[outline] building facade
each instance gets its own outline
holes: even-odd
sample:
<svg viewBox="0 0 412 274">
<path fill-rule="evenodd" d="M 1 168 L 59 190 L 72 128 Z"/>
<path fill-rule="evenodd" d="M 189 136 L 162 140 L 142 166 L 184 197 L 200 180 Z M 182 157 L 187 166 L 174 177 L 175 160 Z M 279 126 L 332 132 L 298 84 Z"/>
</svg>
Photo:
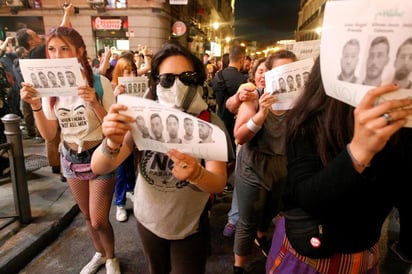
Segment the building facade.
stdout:
<svg viewBox="0 0 412 274">
<path fill-rule="evenodd" d="M 295 37 L 297 42 L 298 41 L 315 40 L 320 39 L 321 31 L 321 27 L 323 22 L 323 18 L 325 6 L 327 0 L 301 0 L 296 33 Z"/>
<path fill-rule="evenodd" d="M 223 27 L 219 30 L 221 35 L 233 35 L 233 1 L 227 0 L 215 0 L 209 1 L 201 0 L 84 0 L 72 0 L 71 3 L 77 8 L 76 13 L 71 19 L 72 26 L 81 33 L 87 46 L 87 52 L 94 57 L 98 50 L 107 46 L 114 47 L 120 51 L 127 50 L 136 50 L 139 45 L 146 45 L 155 52 L 159 49 L 162 43 L 171 38 L 175 38 L 188 47 L 199 56 L 205 52 L 210 46 L 210 42 L 215 39 L 214 35 L 216 31 L 212 26 L 212 22 L 221 22 Z M 46 0 L 0 0 L 0 39 L 3 40 L 7 36 L 14 36 L 19 28 L 28 27 L 40 34 L 46 34 L 49 29 L 59 25 L 63 15 L 63 7 L 64 1 Z"/>
</svg>

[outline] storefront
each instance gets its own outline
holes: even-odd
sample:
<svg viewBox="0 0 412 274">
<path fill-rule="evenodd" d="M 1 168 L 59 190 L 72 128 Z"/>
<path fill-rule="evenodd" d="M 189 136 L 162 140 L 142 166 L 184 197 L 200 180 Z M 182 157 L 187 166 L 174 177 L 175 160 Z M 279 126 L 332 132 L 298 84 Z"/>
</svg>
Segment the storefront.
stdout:
<svg viewBox="0 0 412 274">
<path fill-rule="evenodd" d="M 99 49 L 103 49 L 105 47 L 115 48 L 119 51 L 131 50 L 130 49 L 128 34 L 128 17 L 126 16 L 115 17 L 103 16 L 91 17 L 92 23 L 92 28 L 95 41 L 96 49 L 96 53 Z"/>
</svg>

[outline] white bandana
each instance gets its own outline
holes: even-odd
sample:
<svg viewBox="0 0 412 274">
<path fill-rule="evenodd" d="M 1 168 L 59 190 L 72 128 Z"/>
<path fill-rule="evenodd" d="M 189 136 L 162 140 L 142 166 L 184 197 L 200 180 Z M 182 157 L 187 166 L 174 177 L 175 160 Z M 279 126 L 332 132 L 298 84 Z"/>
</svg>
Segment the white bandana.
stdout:
<svg viewBox="0 0 412 274">
<path fill-rule="evenodd" d="M 173 86 L 169 88 L 165 88 L 158 84 L 156 89 L 159 102 L 164 105 L 170 107 L 176 108 L 182 111 L 197 115 L 208 108 L 207 103 L 202 99 L 203 87 L 198 85 L 194 87 L 183 84 L 180 79 L 176 78 Z M 194 97 L 185 109 L 183 105 L 188 95 Z M 194 96 L 188 93 L 195 92 Z"/>
</svg>

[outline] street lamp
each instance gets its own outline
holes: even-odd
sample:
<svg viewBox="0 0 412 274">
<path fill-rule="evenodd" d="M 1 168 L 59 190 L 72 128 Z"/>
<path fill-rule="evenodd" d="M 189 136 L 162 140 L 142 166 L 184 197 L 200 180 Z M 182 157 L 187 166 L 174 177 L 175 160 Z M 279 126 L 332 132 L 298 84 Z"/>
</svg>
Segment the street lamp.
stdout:
<svg viewBox="0 0 412 274">
<path fill-rule="evenodd" d="M 220 38 L 221 34 L 220 30 L 219 32 L 219 36 L 218 38 L 217 32 L 220 26 L 220 23 L 216 22 L 215 21 L 212 25 L 212 26 L 214 30 L 214 38 L 216 45 L 214 48 L 213 52 L 215 56 L 221 56 L 221 36 Z"/>
<path fill-rule="evenodd" d="M 229 36 L 228 35 L 225 39 L 225 43 L 226 42 L 223 49 L 223 53 L 228 53 L 230 50 L 230 41 L 233 39 Z"/>
</svg>

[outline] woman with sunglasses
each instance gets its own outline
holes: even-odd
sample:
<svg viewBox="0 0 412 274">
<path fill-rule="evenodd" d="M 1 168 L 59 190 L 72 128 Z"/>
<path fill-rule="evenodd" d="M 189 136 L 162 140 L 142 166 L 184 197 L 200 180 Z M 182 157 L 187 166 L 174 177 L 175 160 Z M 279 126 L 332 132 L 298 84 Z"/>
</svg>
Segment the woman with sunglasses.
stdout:
<svg viewBox="0 0 412 274">
<path fill-rule="evenodd" d="M 90 166 L 91 155 L 103 138 L 101 123 L 110 105 L 114 103 L 113 90 L 109 81 L 103 76 L 95 78 L 87 59 L 86 46 L 80 34 L 74 28 L 60 27 L 50 31 L 47 36 L 46 43 L 46 56 L 51 59 L 76 57 L 81 65 L 83 78 L 86 83 L 78 87 L 78 96 L 60 96 L 39 99 L 37 90 L 29 83 L 22 83 L 21 98 L 29 104 L 33 110 L 37 126 L 43 138 L 48 141 L 54 138 L 60 125 L 62 137 L 61 152 L 61 162 L 63 175 L 67 180 L 73 195 L 85 219 L 89 235 L 96 250 L 95 254 L 90 261 L 80 272 L 81 274 L 94 273 L 104 264 L 106 265 L 106 273 L 115 274 L 120 274 L 119 263 L 114 254 L 114 236 L 112 227 L 109 220 L 109 212 L 113 195 L 115 180 L 115 172 L 112 171 L 97 175 L 92 172 Z M 101 99 L 97 94 L 98 87 L 104 91 Z M 83 170 L 76 169 L 80 166 Z"/>
<path fill-rule="evenodd" d="M 209 230 L 208 215 L 208 201 L 211 193 L 220 193 L 224 189 L 227 179 L 226 162 L 207 160 L 201 166 L 201 160 L 172 148 L 167 154 L 151 151 L 139 151 L 138 174 L 134 194 L 134 213 L 137 220 L 137 226 L 151 274 L 179 273 L 204 273 L 208 251 Z M 208 107 L 201 97 L 203 90 L 202 86 L 207 77 L 203 62 L 175 41 L 169 41 L 152 57 L 152 70 L 150 75 L 152 94 L 157 97 L 160 104 L 166 106 L 176 108 L 196 116 L 204 114 Z M 113 170 L 132 153 L 135 148 L 128 123 L 134 122 L 135 118 L 118 113 L 128 108 L 122 104 L 112 105 L 102 125 L 104 134 L 106 138 L 100 147 L 95 152 L 92 158 L 92 170 L 100 175 Z M 224 130 L 224 124 L 215 113 L 208 113 L 209 121 L 217 125 Z M 179 98 L 184 98 L 189 92 L 195 92 L 190 102 L 183 103 Z M 231 146 L 228 146 L 229 158 L 235 158 Z"/>
</svg>

